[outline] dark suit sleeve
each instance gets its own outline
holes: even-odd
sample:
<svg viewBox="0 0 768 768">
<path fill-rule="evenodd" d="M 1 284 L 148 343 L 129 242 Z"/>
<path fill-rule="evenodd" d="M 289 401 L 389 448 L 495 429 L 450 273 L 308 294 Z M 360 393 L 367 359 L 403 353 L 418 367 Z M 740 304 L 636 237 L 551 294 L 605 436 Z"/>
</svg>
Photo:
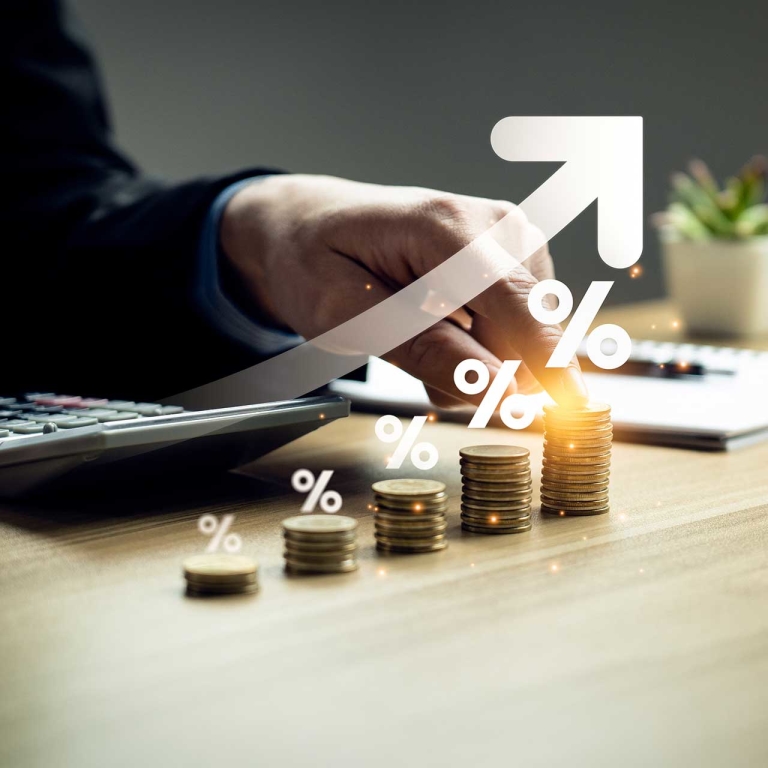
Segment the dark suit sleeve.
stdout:
<svg viewBox="0 0 768 768">
<path fill-rule="evenodd" d="M 0 308 L 7 357 L 0 375 L 0 394 L 42 390 L 155 400 L 215 379 L 257 362 L 252 352 L 219 334 L 198 311 L 193 297 L 198 241 L 207 212 L 219 192 L 238 179 L 275 171 L 254 167 L 226 177 L 168 184 L 144 175 L 113 146 L 98 74 L 92 58 L 66 6 L 57 0 L 26 0 L 1 4 L 4 94 L 2 156 L 4 202 L 0 214 L 2 265 Z"/>
</svg>

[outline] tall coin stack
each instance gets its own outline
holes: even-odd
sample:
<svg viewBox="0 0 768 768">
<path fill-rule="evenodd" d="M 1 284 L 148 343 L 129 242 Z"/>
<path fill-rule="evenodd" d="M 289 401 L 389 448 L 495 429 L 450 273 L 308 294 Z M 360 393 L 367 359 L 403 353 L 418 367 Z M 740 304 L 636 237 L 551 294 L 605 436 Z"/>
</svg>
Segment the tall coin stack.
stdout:
<svg viewBox="0 0 768 768">
<path fill-rule="evenodd" d="M 249 557 L 226 553 L 210 553 L 188 557 L 183 564 L 183 571 L 187 587 L 187 594 L 193 596 L 249 593 L 258 591 L 258 563 Z"/>
<path fill-rule="evenodd" d="M 609 405 L 595 403 L 580 409 L 569 409 L 555 405 L 544 405 L 544 423 L 545 435 L 541 490 L 542 512 L 560 516 L 603 514 L 609 512 L 609 483 L 612 430 Z"/>
<path fill-rule="evenodd" d="M 317 514 L 305 514 L 286 519 L 282 522 L 284 535 L 284 556 L 287 571 L 298 574 L 323 573 L 343 573 L 356 570 L 358 566 L 356 558 L 357 548 L 356 533 L 357 521 L 349 516 Z"/>
<path fill-rule="evenodd" d="M 484 534 L 507 534 L 525 532 L 531 530 L 531 511 L 532 489 L 529 451 L 522 447 L 503 445 L 480 445 L 460 449 L 462 482 L 461 512 L 462 528 L 467 531 Z"/>
<path fill-rule="evenodd" d="M 447 528 L 447 497 L 443 482 L 424 479 L 399 479 L 381 481 L 373 484 L 372 489 L 375 495 L 374 515 L 376 544 L 379 551 L 397 553 L 423 553 L 441 550 L 447 547 L 445 532 Z"/>
</svg>

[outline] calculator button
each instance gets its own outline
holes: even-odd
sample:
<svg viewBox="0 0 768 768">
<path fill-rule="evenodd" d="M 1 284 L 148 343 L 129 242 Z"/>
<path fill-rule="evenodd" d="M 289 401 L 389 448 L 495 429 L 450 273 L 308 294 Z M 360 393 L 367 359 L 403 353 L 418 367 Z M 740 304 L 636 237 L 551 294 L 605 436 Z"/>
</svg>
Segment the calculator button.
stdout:
<svg viewBox="0 0 768 768">
<path fill-rule="evenodd" d="M 32 414 L 29 418 L 31 422 L 44 424 L 47 423 L 53 423 L 59 425 L 76 420 L 76 416 L 65 414 Z"/>
<path fill-rule="evenodd" d="M 0 410 L 0 419 L 7 419 L 7 418 L 15 416 L 15 412 L 6 410 Z"/>
<path fill-rule="evenodd" d="M 104 407 L 107 408 L 118 411 L 122 411 L 127 410 L 136 405 L 137 404 L 133 401 L 109 400 Z"/>
<path fill-rule="evenodd" d="M 0 438 L 4 438 L 9 437 L 10 433 L 9 430 L 5 429 L 0 429 Z"/>
<path fill-rule="evenodd" d="M 114 407 L 118 410 L 129 412 L 134 412 L 142 416 L 149 417 L 161 415 L 162 411 L 162 406 L 158 404 L 148 403 L 137 403 L 132 405 L 120 406 L 115 405 Z"/>
<path fill-rule="evenodd" d="M 131 412 L 119 412 L 115 411 L 110 415 L 103 416 L 98 419 L 101 422 L 110 422 L 117 421 L 134 419 L 139 418 L 139 414 Z"/>
<path fill-rule="evenodd" d="M 185 412 L 184 411 L 183 407 L 170 405 L 168 406 L 161 406 L 161 415 L 173 415 Z"/>
<path fill-rule="evenodd" d="M 42 405 L 61 406 L 67 408 L 76 407 L 80 406 L 82 399 L 81 397 L 66 395 L 60 395 L 62 396 L 46 397 L 42 397 L 35 400 L 35 404 Z"/>
<path fill-rule="evenodd" d="M 15 419 L 9 420 L 4 420 L 0 426 L 3 428 L 14 430 L 18 426 L 24 426 L 35 423 L 27 420 Z"/>
<path fill-rule="evenodd" d="M 0 407 L 3 407 L 17 403 L 16 402 L 16 398 L 12 398 L 0 397 Z"/>
<path fill-rule="evenodd" d="M 13 432 L 17 434 L 27 435 L 34 434 L 39 434 L 44 432 L 44 425 L 42 424 L 31 422 L 24 422 L 23 424 L 10 427 Z"/>
<path fill-rule="evenodd" d="M 96 418 L 88 417 L 84 417 L 80 418 L 73 418 L 71 421 L 61 422 L 57 425 L 62 429 L 71 429 L 75 428 L 93 426 L 99 423 Z"/>
<path fill-rule="evenodd" d="M 117 413 L 117 411 L 108 409 L 96 408 L 92 409 L 68 409 L 67 414 L 78 417 L 90 417 L 95 418 L 99 421 L 103 421 Z"/>
<path fill-rule="evenodd" d="M 9 411 L 19 412 L 32 411 L 35 407 L 35 405 L 31 403 L 12 403 L 5 406 L 5 410 L 11 410 Z"/>
<path fill-rule="evenodd" d="M 104 398 L 82 398 L 80 405 L 81 407 L 94 408 L 99 408 L 104 407 L 108 404 L 108 400 Z"/>
</svg>

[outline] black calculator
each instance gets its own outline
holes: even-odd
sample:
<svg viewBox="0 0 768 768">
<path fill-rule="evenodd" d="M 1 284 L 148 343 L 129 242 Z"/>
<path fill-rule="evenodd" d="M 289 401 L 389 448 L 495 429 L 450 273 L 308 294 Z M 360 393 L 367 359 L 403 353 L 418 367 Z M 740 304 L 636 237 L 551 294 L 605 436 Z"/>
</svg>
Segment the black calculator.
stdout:
<svg viewBox="0 0 768 768">
<path fill-rule="evenodd" d="M 340 396 L 315 397 L 247 406 L 196 411 L 188 411 L 175 405 L 36 392 L 14 397 L 0 397 L 0 496 L 13 497 L 60 488 L 89 488 L 131 477 L 172 477 L 180 472 L 231 469 L 245 464 L 309 432 L 349 414 L 349 402 Z"/>
</svg>

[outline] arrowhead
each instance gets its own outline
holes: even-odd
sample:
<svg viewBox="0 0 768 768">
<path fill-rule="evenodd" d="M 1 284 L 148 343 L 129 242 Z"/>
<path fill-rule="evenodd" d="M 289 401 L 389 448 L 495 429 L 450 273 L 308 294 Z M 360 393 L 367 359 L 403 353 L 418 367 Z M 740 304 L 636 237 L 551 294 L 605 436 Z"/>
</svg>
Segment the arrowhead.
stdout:
<svg viewBox="0 0 768 768">
<path fill-rule="evenodd" d="M 519 162 L 566 162 L 567 173 L 562 175 L 563 182 L 546 202 L 550 206 L 580 207 L 573 217 L 594 200 L 598 198 L 598 250 L 603 261 L 611 267 L 626 268 L 635 263 L 641 256 L 643 244 L 643 119 L 638 116 L 554 116 L 524 117 L 516 116 L 502 119 L 492 130 L 491 143 L 494 151 L 505 160 Z"/>
</svg>

